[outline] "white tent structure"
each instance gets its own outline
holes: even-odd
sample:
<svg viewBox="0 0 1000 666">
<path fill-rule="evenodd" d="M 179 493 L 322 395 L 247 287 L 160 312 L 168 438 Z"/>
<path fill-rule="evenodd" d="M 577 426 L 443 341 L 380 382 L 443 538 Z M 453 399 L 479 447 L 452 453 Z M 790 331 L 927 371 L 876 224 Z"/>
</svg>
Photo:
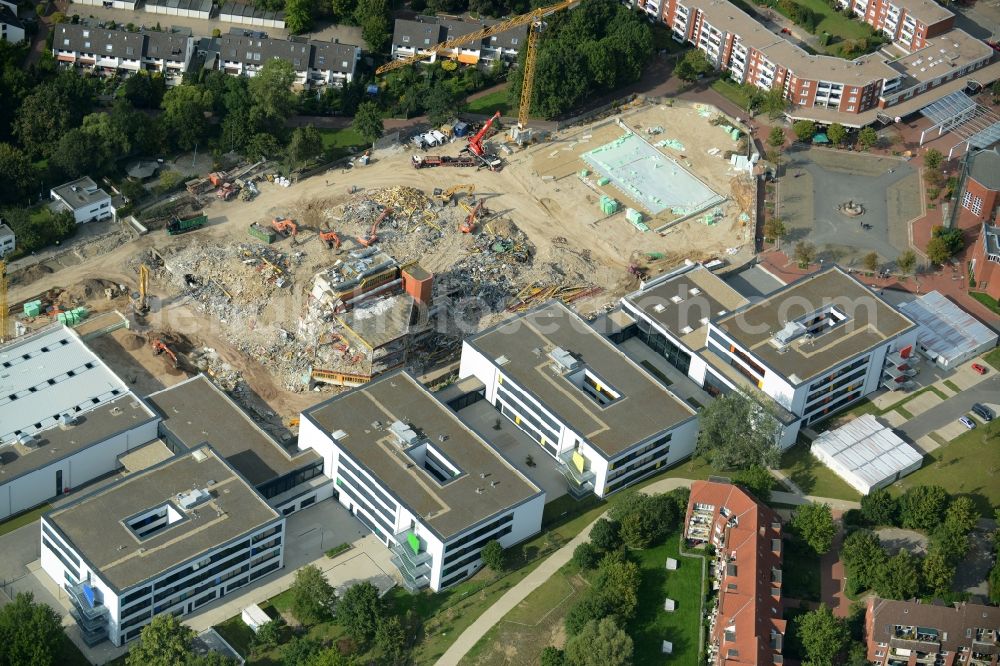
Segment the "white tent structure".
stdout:
<svg viewBox="0 0 1000 666">
<path fill-rule="evenodd" d="M 835 430 L 825 432 L 812 442 L 811 450 L 812 454 L 863 495 L 885 486 L 922 467 L 922 454 L 900 438 L 889 428 L 884 426 L 872 415 L 866 414 Z"/>
<path fill-rule="evenodd" d="M 932 291 L 913 300 L 900 305 L 899 310 L 919 325 L 917 341 L 920 352 L 944 369 L 953 369 L 965 361 L 997 346 L 998 335 L 974 317 L 966 312 L 936 291 Z"/>
</svg>

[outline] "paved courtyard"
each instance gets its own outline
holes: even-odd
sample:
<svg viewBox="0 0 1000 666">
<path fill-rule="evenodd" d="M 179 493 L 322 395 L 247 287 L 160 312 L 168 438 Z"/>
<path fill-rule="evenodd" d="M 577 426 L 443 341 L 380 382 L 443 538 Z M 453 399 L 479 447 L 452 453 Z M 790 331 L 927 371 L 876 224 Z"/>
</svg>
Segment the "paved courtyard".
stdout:
<svg viewBox="0 0 1000 666">
<path fill-rule="evenodd" d="M 785 219 L 790 233 L 783 242 L 790 252 L 795 242 L 806 240 L 815 245 L 821 259 L 826 262 L 835 261 L 845 266 L 858 266 L 862 257 L 874 249 L 883 262 L 890 262 L 909 247 L 909 222 L 922 214 L 919 173 L 914 167 L 899 159 L 821 148 L 790 149 L 785 155 L 786 167 L 778 186 L 779 215 Z M 847 217 L 837 207 L 849 201 L 861 204 L 866 212 L 859 218 Z M 872 225 L 870 229 L 862 229 L 862 224 Z"/>
</svg>

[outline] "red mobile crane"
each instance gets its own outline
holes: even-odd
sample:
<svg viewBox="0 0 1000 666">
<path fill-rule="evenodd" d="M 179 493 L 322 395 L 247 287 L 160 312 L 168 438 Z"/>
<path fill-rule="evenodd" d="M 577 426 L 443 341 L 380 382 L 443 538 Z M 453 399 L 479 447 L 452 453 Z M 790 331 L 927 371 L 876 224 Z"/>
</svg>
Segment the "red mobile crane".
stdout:
<svg viewBox="0 0 1000 666">
<path fill-rule="evenodd" d="M 473 136 L 469 139 L 467 150 L 482 161 L 484 165 L 492 171 L 498 170 L 502 164 L 501 160 L 487 155 L 483 146 L 482 141 L 492 126 L 494 122 L 500 118 L 500 113 L 498 110 L 492 117 L 488 119 L 480 130 Z"/>
</svg>

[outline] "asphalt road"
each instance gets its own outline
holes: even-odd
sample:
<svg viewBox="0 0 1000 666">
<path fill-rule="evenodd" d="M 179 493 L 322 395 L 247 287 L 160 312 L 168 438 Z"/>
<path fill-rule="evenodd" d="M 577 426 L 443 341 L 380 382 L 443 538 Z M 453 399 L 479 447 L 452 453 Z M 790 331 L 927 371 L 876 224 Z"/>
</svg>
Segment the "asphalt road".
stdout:
<svg viewBox="0 0 1000 666">
<path fill-rule="evenodd" d="M 903 425 L 896 429 L 914 441 L 932 432 L 970 412 L 972 404 L 976 402 L 984 403 L 1000 414 L 1000 373 L 994 373 L 994 376 L 958 394 L 921 414 L 915 416 Z M 981 427 L 983 423 L 976 417 L 972 417 Z"/>
</svg>

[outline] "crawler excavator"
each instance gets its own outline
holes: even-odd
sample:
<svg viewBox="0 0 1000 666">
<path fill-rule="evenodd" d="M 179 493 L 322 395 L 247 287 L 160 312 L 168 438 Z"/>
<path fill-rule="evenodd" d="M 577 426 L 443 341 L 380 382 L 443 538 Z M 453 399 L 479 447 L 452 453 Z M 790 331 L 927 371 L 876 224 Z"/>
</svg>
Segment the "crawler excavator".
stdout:
<svg viewBox="0 0 1000 666">
<path fill-rule="evenodd" d="M 358 243 L 367 248 L 378 241 L 377 230 L 379 226 L 388 215 L 392 213 L 392 208 L 388 207 L 387 206 L 373 224 L 370 230 L 366 235 L 357 237 L 356 239 Z"/>
<path fill-rule="evenodd" d="M 298 231 L 298 226 L 292 219 L 286 218 L 274 218 L 271 223 L 272 228 L 286 238 L 290 236 L 293 237 L 297 235 Z"/>
<path fill-rule="evenodd" d="M 328 249 L 333 249 L 339 252 L 342 242 L 340 236 L 333 230 L 319 231 L 319 239 L 325 243 Z"/>
<path fill-rule="evenodd" d="M 151 342 L 151 347 L 155 355 L 161 355 L 165 353 L 171 360 L 174 368 L 179 367 L 179 360 L 176 354 L 160 339 L 156 339 Z"/>
</svg>

